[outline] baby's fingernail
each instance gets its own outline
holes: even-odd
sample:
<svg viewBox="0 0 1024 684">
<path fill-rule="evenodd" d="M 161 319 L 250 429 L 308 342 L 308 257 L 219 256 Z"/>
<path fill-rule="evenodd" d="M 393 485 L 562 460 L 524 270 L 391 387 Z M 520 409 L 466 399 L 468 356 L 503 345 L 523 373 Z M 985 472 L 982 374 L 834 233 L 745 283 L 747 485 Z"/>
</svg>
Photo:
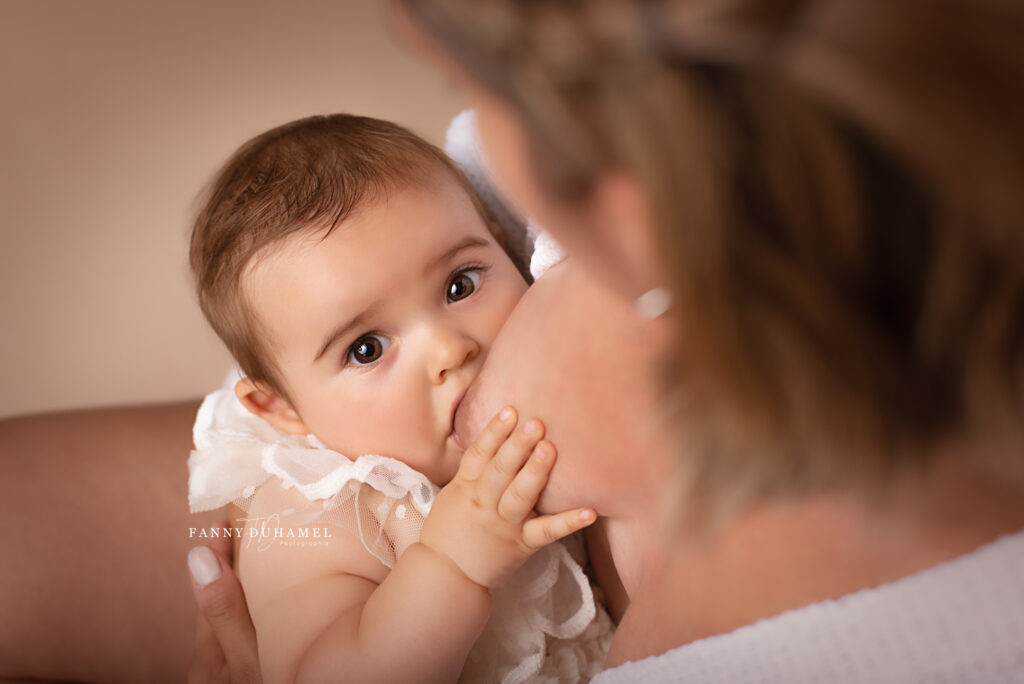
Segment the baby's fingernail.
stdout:
<svg viewBox="0 0 1024 684">
<path fill-rule="evenodd" d="M 193 579 L 200 587 L 204 587 L 219 578 L 221 574 L 220 566 L 215 555 L 212 550 L 204 546 L 198 546 L 193 548 L 189 551 L 187 559 L 189 569 Z"/>
<path fill-rule="evenodd" d="M 506 407 L 500 412 L 499 416 L 500 420 L 505 422 L 509 421 L 512 417 L 514 412 L 511 407 Z"/>
<path fill-rule="evenodd" d="M 525 426 L 525 433 L 528 435 L 533 435 L 539 432 L 540 428 L 539 422 L 535 420 L 530 420 Z"/>
<path fill-rule="evenodd" d="M 534 451 L 533 456 L 535 461 L 542 463 L 548 459 L 549 455 L 546 450 L 542 446 L 538 446 Z"/>
<path fill-rule="evenodd" d="M 592 521 L 596 516 L 594 511 L 589 509 L 580 512 L 579 516 L 582 521 L 587 522 Z"/>
</svg>

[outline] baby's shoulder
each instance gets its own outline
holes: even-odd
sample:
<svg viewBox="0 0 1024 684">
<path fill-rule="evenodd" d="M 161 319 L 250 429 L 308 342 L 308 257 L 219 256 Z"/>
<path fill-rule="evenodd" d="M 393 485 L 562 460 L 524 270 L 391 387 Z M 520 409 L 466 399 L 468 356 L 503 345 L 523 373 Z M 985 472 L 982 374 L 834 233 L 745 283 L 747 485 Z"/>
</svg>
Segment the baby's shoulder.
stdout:
<svg viewBox="0 0 1024 684">
<path fill-rule="evenodd" d="M 327 523 L 320 517 L 322 502 L 308 500 L 293 488 L 285 488 L 275 476 L 256 489 L 242 521 L 237 568 L 247 594 L 265 595 L 278 592 L 301 583 L 327 576 L 350 575 L 380 584 L 390 570 L 374 557 L 355 534 L 338 526 Z"/>
</svg>

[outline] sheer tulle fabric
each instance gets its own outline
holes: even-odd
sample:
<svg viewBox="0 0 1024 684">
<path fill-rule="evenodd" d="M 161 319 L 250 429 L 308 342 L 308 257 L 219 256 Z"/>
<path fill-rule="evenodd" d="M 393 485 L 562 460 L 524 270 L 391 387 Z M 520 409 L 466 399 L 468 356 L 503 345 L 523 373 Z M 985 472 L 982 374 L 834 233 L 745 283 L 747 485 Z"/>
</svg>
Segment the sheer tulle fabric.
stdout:
<svg viewBox="0 0 1024 684">
<path fill-rule="evenodd" d="M 314 436 L 287 435 L 245 410 L 230 390 L 223 389 L 208 395 L 198 413 L 194 429 L 195 448 L 190 458 L 189 500 L 193 513 L 234 503 L 250 515 L 248 525 L 258 525 L 261 519 L 274 518 L 276 523 L 299 526 L 330 525 L 356 536 L 370 553 L 390 569 L 407 547 L 416 541 L 438 490 L 425 476 L 395 459 L 368 454 L 352 460 L 323 446 Z M 581 566 L 584 551 L 578 538 L 548 546 L 536 554 L 495 594 L 492 617 L 470 655 L 460 681 L 516 683 L 525 682 L 586 682 L 600 670 L 614 629 Z M 303 502 L 281 510 L 268 510 L 264 503 L 278 498 L 267 488 L 294 489 L 303 495 L 289 500 Z"/>
</svg>

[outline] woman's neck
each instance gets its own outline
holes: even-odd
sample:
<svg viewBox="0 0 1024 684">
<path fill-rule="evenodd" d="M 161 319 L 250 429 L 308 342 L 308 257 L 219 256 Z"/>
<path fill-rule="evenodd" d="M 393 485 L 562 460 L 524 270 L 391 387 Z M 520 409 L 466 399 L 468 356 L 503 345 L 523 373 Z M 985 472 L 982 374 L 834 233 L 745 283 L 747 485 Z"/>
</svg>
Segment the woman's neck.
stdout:
<svg viewBox="0 0 1024 684">
<path fill-rule="evenodd" d="M 665 545 L 667 496 L 674 489 L 670 484 L 675 472 L 673 456 L 664 446 L 665 440 L 658 440 L 657 425 L 647 424 L 644 429 L 637 429 L 632 450 L 643 455 L 642 464 L 632 470 L 632 480 L 620 482 L 614 496 L 607 499 L 597 508 L 602 514 L 600 530 L 607 542 L 607 548 L 624 591 L 630 598 L 645 580 L 651 569 L 661 567 Z"/>
<path fill-rule="evenodd" d="M 885 496 L 877 500 L 835 495 L 760 506 L 730 522 L 712 541 L 684 540 L 660 556 L 650 552 L 654 548 L 627 525 L 608 527 L 614 557 L 640 550 L 633 562 L 623 556 L 623 578 L 632 599 L 608 657 L 608 666 L 650 655 L 705 637 L 726 632 L 782 612 L 883 584 L 969 552 L 1003 534 L 1024 528 L 1024 485 L 992 476 L 965 464 L 966 459 L 949 459 L 922 478 L 908 479 L 890 488 Z"/>
<path fill-rule="evenodd" d="M 657 567 L 663 551 L 658 548 L 659 534 L 659 521 L 656 516 L 638 516 L 627 518 L 608 518 L 604 525 L 612 558 L 627 596 L 632 597 L 648 575 L 650 568 Z"/>
</svg>

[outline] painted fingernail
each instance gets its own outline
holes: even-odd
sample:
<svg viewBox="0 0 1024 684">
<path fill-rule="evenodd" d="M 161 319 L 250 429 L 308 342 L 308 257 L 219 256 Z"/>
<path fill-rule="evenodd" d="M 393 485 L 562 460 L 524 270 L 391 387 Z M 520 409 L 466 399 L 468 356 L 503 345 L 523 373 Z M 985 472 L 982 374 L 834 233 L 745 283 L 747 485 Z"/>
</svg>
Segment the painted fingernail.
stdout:
<svg viewBox="0 0 1024 684">
<path fill-rule="evenodd" d="M 499 416 L 500 420 L 507 422 L 512 418 L 514 412 L 511 407 L 506 407 L 500 412 Z"/>
<path fill-rule="evenodd" d="M 539 432 L 540 426 L 537 420 L 530 420 L 525 426 L 525 433 L 528 435 L 533 435 Z"/>
<path fill-rule="evenodd" d="M 204 546 L 198 546 L 193 548 L 189 551 L 187 559 L 189 569 L 193 579 L 200 587 L 204 587 L 219 578 L 221 574 L 220 566 L 215 555 L 212 550 Z"/>
</svg>

